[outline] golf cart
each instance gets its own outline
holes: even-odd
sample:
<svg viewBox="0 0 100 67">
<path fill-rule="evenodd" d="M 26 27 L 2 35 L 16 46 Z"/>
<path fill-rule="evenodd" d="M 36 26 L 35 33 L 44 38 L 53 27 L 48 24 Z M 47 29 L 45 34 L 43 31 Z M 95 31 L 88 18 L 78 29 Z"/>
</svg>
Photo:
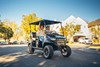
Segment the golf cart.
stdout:
<svg viewBox="0 0 100 67">
<path fill-rule="evenodd" d="M 31 32 L 30 37 L 30 43 L 28 45 L 28 52 L 31 54 L 33 54 L 35 50 L 36 49 L 43 50 L 43 54 L 44 58 L 48 59 L 52 58 L 52 57 L 54 53 L 54 51 L 58 50 L 62 52 L 60 53 L 65 57 L 69 57 L 71 54 L 71 49 L 67 44 L 66 46 L 67 39 L 63 36 L 65 35 L 61 35 L 57 33 L 52 31 L 50 33 L 46 33 L 45 31 L 44 42 L 42 42 L 39 38 L 39 36 L 35 35 L 38 33 L 34 32 L 31 31 L 32 27 L 31 25 L 44 25 L 45 28 L 48 24 L 49 26 L 55 24 L 60 24 L 61 28 L 62 26 L 61 22 L 58 21 L 44 20 L 45 19 L 38 21 L 30 23 L 29 26 L 30 24 L 30 34 Z M 62 30 L 63 32 L 63 27 Z"/>
</svg>

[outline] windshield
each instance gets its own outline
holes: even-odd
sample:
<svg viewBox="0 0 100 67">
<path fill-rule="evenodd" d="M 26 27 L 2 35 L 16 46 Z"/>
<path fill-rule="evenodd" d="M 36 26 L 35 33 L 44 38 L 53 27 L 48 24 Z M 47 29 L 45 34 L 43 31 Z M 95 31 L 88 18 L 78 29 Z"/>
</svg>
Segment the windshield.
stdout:
<svg viewBox="0 0 100 67">
<path fill-rule="evenodd" d="M 61 24 L 59 22 L 58 24 L 48 25 L 44 25 L 44 29 L 46 32 L 47 35 L 49 31 L 49 34 L 53 34 L 51 33 L 63 35 L 61 32 L 62 31 L 61 26 Z M 36 32 L 40 29 L 39 26 L 40 25 L 31 25 L 31 32 Z"/>
<path fill-rule="evenodd" d="M 52 33 L 62 34 L 60 32 L 61 26 L 60 22 L 59 24 L 56 24 L 50 25 L 50 31 L 54 32 Z"/>
</svg>

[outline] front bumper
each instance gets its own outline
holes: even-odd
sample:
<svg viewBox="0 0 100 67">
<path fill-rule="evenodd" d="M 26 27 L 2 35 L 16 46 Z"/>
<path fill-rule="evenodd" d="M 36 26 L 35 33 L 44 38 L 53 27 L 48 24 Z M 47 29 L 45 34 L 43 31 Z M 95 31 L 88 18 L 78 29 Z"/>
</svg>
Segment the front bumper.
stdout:
<svg viewBox="0 0 100 67">
<path fill-rule="evenodd" d="M 65 45 L 66 45 L 66 39 L 56 39 L 56 43 L 58 46 Z"/>
</svg>

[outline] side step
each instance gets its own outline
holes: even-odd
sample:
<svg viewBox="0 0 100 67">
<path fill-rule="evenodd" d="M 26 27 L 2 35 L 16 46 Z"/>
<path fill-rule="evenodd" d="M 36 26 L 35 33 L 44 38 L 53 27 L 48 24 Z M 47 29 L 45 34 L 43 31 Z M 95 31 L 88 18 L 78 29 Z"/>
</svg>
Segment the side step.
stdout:
<svg viewBox="0 0 100 67">
<path fill-rule="evenodd" d="M 36 49 L 43 50 L 43 48 L 35 47 L 32 48 Z"/>
</svg>

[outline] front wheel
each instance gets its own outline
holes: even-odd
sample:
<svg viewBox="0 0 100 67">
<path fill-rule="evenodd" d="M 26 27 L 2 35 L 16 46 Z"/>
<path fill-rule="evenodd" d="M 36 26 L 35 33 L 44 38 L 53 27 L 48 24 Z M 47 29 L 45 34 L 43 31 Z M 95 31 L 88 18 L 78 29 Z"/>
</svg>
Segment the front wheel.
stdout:
<svg viewBox="0 0 100 67">
<path fill-rule="evenodd" d="M 61 49 L 61 54 L 65 57 L 69 57 L 71 54 L 71 48 L 68 46 L 62 46 Z"/>
<path fill-rule="evenodd" d="M 53 54 L 53 47 L 49 45 L 48 45 L 44 47 L 44 53 L 43 54 L 44 58 L 48 59 L 52 58 Z"/>
</svg>

